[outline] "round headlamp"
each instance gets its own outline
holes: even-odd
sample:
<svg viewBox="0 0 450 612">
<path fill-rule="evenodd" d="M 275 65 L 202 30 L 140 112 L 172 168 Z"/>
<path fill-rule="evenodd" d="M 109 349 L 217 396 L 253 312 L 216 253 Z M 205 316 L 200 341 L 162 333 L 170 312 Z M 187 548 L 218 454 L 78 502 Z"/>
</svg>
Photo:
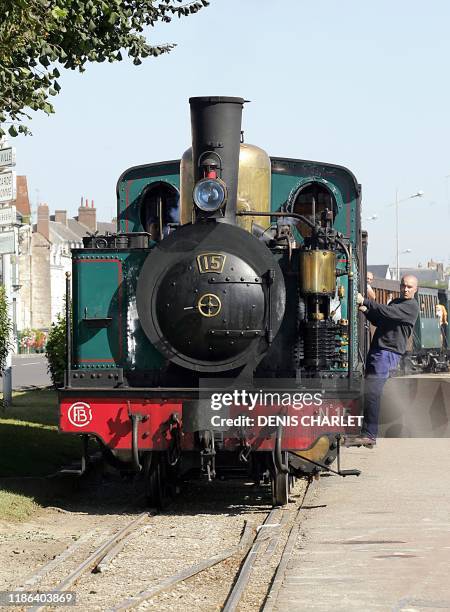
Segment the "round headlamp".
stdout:
<svg viewBox="0 0 450 612">
<path fill-rule="evenodd" d="M 201 180 L 195 185 L 193 193 L 193 199 L 197 207 L 204 212 L 215 212 L 223 205 L 226 199 L 226 185 L 219 179 L 212 179 L 206 178 Z"/>
</svg>

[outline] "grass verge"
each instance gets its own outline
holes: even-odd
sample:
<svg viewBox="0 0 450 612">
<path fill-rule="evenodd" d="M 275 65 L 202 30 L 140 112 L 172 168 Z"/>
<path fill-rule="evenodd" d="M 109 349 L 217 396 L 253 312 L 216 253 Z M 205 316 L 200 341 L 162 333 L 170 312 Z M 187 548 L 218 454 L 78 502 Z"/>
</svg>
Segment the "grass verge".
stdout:
<svg viewBox="0 0 450 612">
<path fill-rule="evenodd" d="M 0 519 L 8 521 L 18 521 L 25 520 L 31 516 L 39 507 L 32 497 L 7 491 L 7 490 L 0 489 Z"/>
<path fill-rule="evenodd" d="M 59 434 L 57 426 L 58 419 L 57 396 L 54 391 L 45 389 L 13 393 L 13 406 L 0 412 L 0 519 L 12 520 L 10 519 L 22 520 L 31 514 L 38 507 L 39 493 L 39 478 L 55 472 L 63 465 L 69 463 L 80 456 L 80 442 L 76 437 Z M 29 477 L 37 478 L 33 492 L 32 483 Z"/>
</svg>

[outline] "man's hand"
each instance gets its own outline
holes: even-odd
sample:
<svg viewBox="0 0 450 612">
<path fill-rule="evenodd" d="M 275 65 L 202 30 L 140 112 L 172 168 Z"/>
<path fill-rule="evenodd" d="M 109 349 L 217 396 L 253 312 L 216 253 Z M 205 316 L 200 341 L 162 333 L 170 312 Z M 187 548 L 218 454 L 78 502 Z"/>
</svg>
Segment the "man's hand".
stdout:
<svg viewBox="0 0 450 612">
<path fill-rule="evenodd" d="M 367 298 L 374 301 L 376 300 L 376 296 L 375 292 L 371 286 L 369 285 L 367 285 Z"/>
<path fill-rule="evenodd" d="M 362 306 L 364 301 L 364 296 L 362 294 L 358 293 L 357 295 L 357 299 L 356 299 L 358 306 Z"/>
<path fill-rule="evenodd" d="M 367 312 L 368 308 L 366 306 L 362 305 L 363 306 L 359 306 L 358 310 L 363 313 Z"/>
</svg>

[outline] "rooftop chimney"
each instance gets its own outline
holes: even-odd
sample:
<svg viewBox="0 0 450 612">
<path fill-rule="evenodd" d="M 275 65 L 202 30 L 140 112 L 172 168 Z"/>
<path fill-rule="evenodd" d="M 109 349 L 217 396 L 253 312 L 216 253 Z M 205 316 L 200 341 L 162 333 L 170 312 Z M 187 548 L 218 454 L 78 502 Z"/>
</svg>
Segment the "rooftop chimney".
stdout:
<svg viewBox="0 0 450 612">
<path fill-rule="evenodd" d="M 27 176 L 17 176 L 17 192 L 16 203 L 17 211 L 20 212 L 23 217 L 31 217 L 31 212 L 28 191 L 27 180 Z"/>
<path fill-rule="evenodd" d="M 50 241 L 49 232 L 49 210 L 48 205 L 44 203 L 45 204 L 39 204 L 38 208 L 37 219 L 37 232 L 41 234 L 48 241 Z"/>
<path fill-rule="evenodd" d="M 95 232 L 97 229 L 96 214 L 96 210 L 93 206 L 89 207 L 88 199 L 86 197 L 86 204 L 87 205 L 83 206 L 83 197 L 81 200 L 81 205 L 78 210 L 78 222 L 86 226 L 89 230 L 89 232 Z"/>
<path fill-rule="evenodd" d="M 57 222 L 61 223 L 66 226 L 67 226 L 67 211 L 65 210 L 55 210 L 55 222 Z"/>
</svg>

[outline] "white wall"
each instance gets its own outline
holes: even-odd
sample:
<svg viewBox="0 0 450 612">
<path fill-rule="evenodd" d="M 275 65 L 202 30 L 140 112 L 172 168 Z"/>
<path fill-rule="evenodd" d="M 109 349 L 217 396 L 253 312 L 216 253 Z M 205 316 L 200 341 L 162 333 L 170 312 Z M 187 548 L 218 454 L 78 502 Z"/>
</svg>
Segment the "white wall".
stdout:
<svg viewBox="0 0 450 612">
<path fill-rule="evenodd" d="M 65 302 L 65 292 L 66 272 L 71 272 L 72 268 L 71 261 L 70 246 L 66 243 L 64 244 L 52 244 L 50 254 L 50 275 L 51 307 L 51 322 L 55 322 L 58 314 L 64 312 Z"/>
</svg>

